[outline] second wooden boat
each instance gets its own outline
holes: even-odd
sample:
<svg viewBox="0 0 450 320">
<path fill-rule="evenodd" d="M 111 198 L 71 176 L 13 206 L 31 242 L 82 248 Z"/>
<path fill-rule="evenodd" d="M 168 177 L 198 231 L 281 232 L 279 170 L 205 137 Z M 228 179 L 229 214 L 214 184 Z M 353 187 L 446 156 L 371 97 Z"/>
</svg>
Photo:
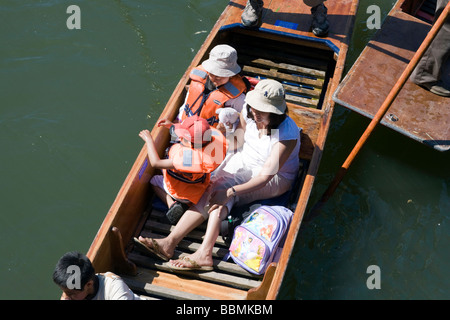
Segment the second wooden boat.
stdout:
<svg viewBox="0 0 450 320">
<path fill-rule="evenodd" d="M 373 118 L 426 36 L 430 29 L 434 16 L 436 0 L 399 0 L 392 9 L 381 28 L 367 45 L 334 94 L 334 101 L 369 118 Z M 418 86 L 408 80 L 380 123 L 408 137 L 441 151 L 446 151 L 450 149 L 450 107 L 449 98 L 438 96 Z M 444 83 L 450 83 L 450 63 L 446 64 L 442 73 Z"/>
</svg>

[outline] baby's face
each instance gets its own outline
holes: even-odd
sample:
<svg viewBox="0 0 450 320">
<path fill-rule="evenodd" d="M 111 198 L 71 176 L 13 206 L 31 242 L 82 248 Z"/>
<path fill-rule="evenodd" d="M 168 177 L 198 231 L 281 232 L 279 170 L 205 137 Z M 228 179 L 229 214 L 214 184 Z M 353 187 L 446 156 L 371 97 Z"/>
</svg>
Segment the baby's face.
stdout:
<svg viewBox="0 0 450 320">
<path fill-rule="evenodd" d="M 225 84 L 229 81 L 229 77 L 221 77 L 214 75 L 210 73 L 208 73 L 210 79 L 213 84 L 217 87 L 218 87 Z"/>
</svg>

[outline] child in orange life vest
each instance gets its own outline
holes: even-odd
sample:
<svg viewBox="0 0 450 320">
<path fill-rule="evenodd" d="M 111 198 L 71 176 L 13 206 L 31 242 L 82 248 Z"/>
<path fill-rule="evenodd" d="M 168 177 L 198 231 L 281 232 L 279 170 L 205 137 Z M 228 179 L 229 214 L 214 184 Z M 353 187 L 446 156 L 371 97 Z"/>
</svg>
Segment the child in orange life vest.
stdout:
<svg viewBox="0 0 450 320">
<path fill-rule="evenodd" d="M 150 162 L 153 167 L 162 170 L 163 175 L 156 175 L 151 179 L 151 183 L 157 195 L 168 205 L 169 209 L 166 216 L 174 225 L 191 204 L 196 204 L 199 200 L 208 186 L 210 181 L 211 172 L 215 170 L 221 163 L 226 155 L 227 145 L 225 137 L 216 129 L 210 126 L 206 120 L 196 115 L 186 119 L 181 123 L 172 124 L 169 120 L 162 120 L 158 122 L 158 126 L 164 126 L 170 128 L 172 136 L 175 135 L 180 139 L 170 147 L 167 159 L 160 159 L 149 130 L 142 130 L 139 135 L 146 143 Z"/>
<path fill-rule="evenodd" d="M 237 51 L 231 46 L 225 44 L 221 44 L 216 46 L 210 51 L 209 58 L 200 65 L 192 69 L 189 76 L 191 80 L 187 94 L 184 103 L 179 109 L 179 113 L 177 118 L 180 122 L 193 115 L 198 115 L 203 118 L 207 119 L 210 125 L 216 127 L 225 134 L 225 129 L 222 125 L 218 125 L 219 121 L 217 110 L 221 108 L 231 107 L 240 113 L 244 105 L 245 93 L 248 88 L 246 83 L 240 74 L 241 68 L 237 62 Z"/>
</svg>

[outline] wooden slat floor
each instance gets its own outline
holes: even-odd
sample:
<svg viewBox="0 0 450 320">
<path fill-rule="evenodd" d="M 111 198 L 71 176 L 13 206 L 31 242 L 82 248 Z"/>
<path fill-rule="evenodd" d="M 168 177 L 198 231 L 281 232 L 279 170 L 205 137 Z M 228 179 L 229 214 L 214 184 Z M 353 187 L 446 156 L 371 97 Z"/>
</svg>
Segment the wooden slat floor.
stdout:
<svg viewBox="0 0 450 320">
<path fill-rule="evenodd" d="M 416 17 L 429 23 L 433 22 L 436 9 L 437 1 L 435 0 L 425 0 L 420 7 L 418 11 L 417 11 L 415 15 Z"/>
<path fill-rule="evenodd" d="M 242 68 L 244 76 L 260 79 L 269 78 L 280 81 L 285 88 L 289 109 L 289 114 L 303 130 L 300 159 L 310 159 L 313 151 L 322 115 L 321 104 L 328 84 L 329 70 L 334 68 L 333 52 L 315 48 L 306 49 L 300 44 L 286 43 L 282 46 L 274 40 L 248 37 L 250 31 L 241 29 L 229 36 L 229 42 L 238 52 L 238 62 Z M 168 263 L 141 253 L 133 247 L 128 252 L 128 258 L 138 266 L 138 274 L 134 276 L 121 275 L 133 291 L 150 298 L 161 299 L 246 299 L 248 289 L 257 288 L 261 283 L 263 277 L 251 274 L 231 261 L 222 261 L 228 250 L 228 245 L 224 239 L 219 236 L 213 251 L 214 271 L 208 272 L 175 272 L 169 267 Z M 164 213 L 151 207 L 137 236 L 160 238 L 167 236 L 174 227 L 164 221 Z M 206 224 L 203 224 L 188 235 L 177 247 L 173 259 L 178 259 L 181 255 L 195 252 L 200 245 L 205 232 Z"/>
<path fill-rule="evenodd" d="M 312 53 L 297 46 L 279 48 L 281 47 L 275 43 L 269 40 L 252 39 L 238 33 L 233 36 L 231 44 L 238 52 L 238 62 L 242 69 L 242 74 L 250 78 L 263 79 L 267 78 L 276 80 L 283 84 L 286 94 L 286 101 L 300 106 L 319 109 L 320 107 L 322 92 L 327 82 L 327 74 L 328 62 L 330 57 L 320 51 L 316 51 L 316 56 L 312 56 Z M 247 31 L 241 31 L 245 34 Z"/>
<path fill-rule="evenodd" d="M 122 276 L 132 290 L 150 297 L 173 299 L 206 299 L 206 297 L 214 297 L 218 299 L 244 299 L 246 291 L 260 285 L 262 277 L 251 274 L 234 263 L 221 260 L 228 251 L 226 241 L 219 235 L 213 251 L 214 271 L 206 272 L 187 271 L 175 272 L 169 267 L 168 262 L 143 254 L 134 248 L 127 257 L 138 266 L 138 276 Z M 165 237 L 175 227 L 164 221 L 164 213 L 153 208 L 140 235 L 144 237 L 159 238 Z M 189 254 L 197 250 L 203 238 L 206 225 L 203 224 L 188 235 L 178 246 L 173 259 L 177 259 L 184 254 Z M 226 292 L 222 289 L 222 285 L 228 287 Z M 206 296 L 199 295 L 203 290 Z M 159 285 L 163 279 L 164 287 Z M 201 284 L 201 290 L 199 286 L 199 280 Z"/>
<path fill-rule="evenodd" d="M 134 276 L 121 275 L 132 290 L 149 298 L 162 299 L 230 299 L 234 300 L 245 299 L 248 290 L 260 286 L 263 276 L 256 276 L 246 271 L 231 261 L 223 261 L 223 258 L 228 251 L 228 245 L 224 239 L 219 236 L 213 251 L 214 271 L 208 272 L 175 272 L 169 267 L 168 263 L 141 253 L 134 248 L 128 253 L 128 258 L 138 266 L 138 274 Z M 317 135 L 318 123 L 317 119 L 321 116 L 321 111 L 317 110 L 320 93 L 324 84 L 326 74 L 324 70 L 311 68 L 311 64 L 298 62 L 302 60 L 283 59 L 271 60 L 264 58 L 257 58 L 241 53 L 244 73 L 250 77 L 250 66 L 257 65 L 259 69 L 251 74 L 260 78 L 268 75 L 261 70 L 267 67 L 278 71 L 271 71 L 273 78 L 282 81 L 282 75 L 288 76 L 287 72 L 304 75 L 306 80 L 289 79 L 296 83 L 292 85 L 282 83 L 288 92 L 295 91 L 309 90 L 312 92 L 302 94 L 310 97 L 302 98 L 316 101 L 315 104 L 293 99 L 289 101 L 290 115 L 299 123 L 303 123 L 306 134 L 301 137 L 313 137 Z M 152 208 L 139 235 L 152 238 L 162 238 L 168 235 L 174 227 L 164 221 L 164 213 Z M 173 258 L 177 259 L 183 254 L 189 254 L 196 251 L 200 245 L 205 232 L 206 223 L 191 232 L 184 240 L 179 244 Z M 303 150 L 308 150 L 312 153 L 313 143 L 302 138 Z M 301 84 L 309 80 L 307 87 L 311 87 L 314 89 L 304 89 Z M 319 64 L 320 58 L 315 64 Z"/>
</svg>

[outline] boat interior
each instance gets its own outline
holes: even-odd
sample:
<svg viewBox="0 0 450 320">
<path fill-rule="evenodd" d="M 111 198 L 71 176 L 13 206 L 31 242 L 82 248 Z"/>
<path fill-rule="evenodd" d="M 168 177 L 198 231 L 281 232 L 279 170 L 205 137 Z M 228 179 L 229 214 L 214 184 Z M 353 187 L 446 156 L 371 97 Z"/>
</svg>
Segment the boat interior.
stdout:
<svg viewBox="0 0 450 320">
<path fill-rule="evenodd" d="M 325 48 L 313 48 L 305 46 L 304 40 L 294 41 L 288 37 L 280 38 L 285 41 L 280 43 L 279 37 L 261 39 L 260 33 L 238 28 L 233 28 L 221 32 L 210 48 L 220 43 L 227 43 L 236 48 L 243 76 L 254 79 L 270 78 L 280 81 L 285 87 L 289 113 L 302 129 L 302 145 L 300 153 L 301 167 L 296 184 L 291 192 L 265 202 L 267 204 L 282 204 L 294 209 L 314 147 L 323 113 L 322 106 L 330 78 L 333 74 L 336 62 L 334 52 Z M 174 273 L 165 262 L 141 253 L 131 244 L 127 249 L 127 258 L 137 265 L 137 272 L 135 276 L 120 274 L 132 290 L 148 298 L 163 299 L 208 299 L 212 297 L 216 299 L 242 299 L 258 297 L 258 289 L 263 285 L 263 276 L 256 276 L 246 271 L 231 261 L 222 261 L 228 250 L 230 237 L 219 236 L 213 251 L 214 263 L 214 272 L 192 272 Z M 163 238 L 175 227 L 166 221 L 165 216 L 166 206 L 154 196 L 149 195 L 150 200 L 135 234 L 136 237 Z M 193 252 L 199 247 L 206 228 L 206 222 L 185 238 L 178 246 L 173 258 Z M 199 60 L 207 59 L 206 55 Z M 187 93 L 188 85 L 183 93 Z M 274 271 L 269 269 L 266 274 Z"/>
<path fill-rule="evenodd" d="M 141 237 L 164 238 L 175 227 L 165 220 L 166 206 L 154 195 L 149 183 L 152 176 L 158 172 L 148 164 L 147 149 L 144 145 L 120 189 L 89 250 L 88 254 L 97 272 L 112 271 L 121 276 L 133 291 L 149 299 L 275 299 L 278 295 L 316 175 L 331 120 L 334 104 L 331 97 L 341 78 L 349 39 L 358 5 L 358 0 L 326 3 L 331 27 L 327 37 L 316 38 L 310 31 L 311 17 L 310 7 L 301 4 L 296 0 L 273 0 L 265 2 L 260 26 L 255 29 L 244 28 L 241 23 L 241 15 L 247 0 L 231 0 L 225 9 L 181 78 L 159 117 L 174 120 L 188 92 L 190 71 L 207 59 L 212 48 L 218 44 L 229 44 L 236 48 L 242 73 L 251 83 L 266 78 L 275 79 L 282 83 L 285 89 L 289 115 L 301 129 L 300 168 L 296 181 L 290 192 L 273 199 L 268 199 L 264 204 L 281 204 L 295 212 L 280 259 L 270 265 L 263 276 L 256 276 L 246 271 L 233 262 L 222 260 L 228 251 L 230 235 L 218 237 L 213 253 L 215 271 L 174 273 L 165 261 L 140 253 L 134 245 L 133 237 Z M 195 251 L 201 243 L 207 224 L 203 224 L 187 236 L 177 247 L 173 258 Z M 167 129 L 155 126 L 152 130 L 152 136 L 161 157 L 169 144 L 170 135 Z"/>
<path fill-rule="evenodd" d="M 432 23 L 434 21 L 434 17 L 436 8 L 436 4 L 437 0 L 413 0 L 409 1 L 405 1 L 401 7 L 403 11 L 415 17 L 428 23 Z"/>
</svg>

